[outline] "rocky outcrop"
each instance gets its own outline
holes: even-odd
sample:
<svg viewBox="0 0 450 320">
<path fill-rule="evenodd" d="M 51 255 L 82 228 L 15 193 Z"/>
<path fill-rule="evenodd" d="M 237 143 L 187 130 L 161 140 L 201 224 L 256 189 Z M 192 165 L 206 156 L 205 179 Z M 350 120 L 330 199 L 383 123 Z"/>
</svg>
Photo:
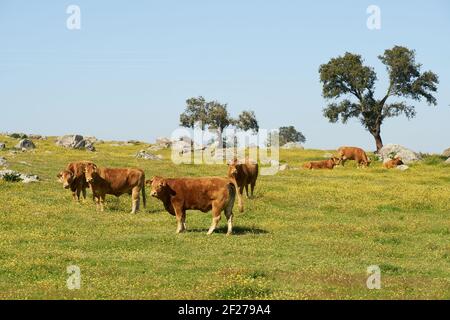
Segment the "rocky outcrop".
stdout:
<svg viewBox="0 0 450 320">
<path fill-rule="evenodd" d="M 31 175 L 20 173 L 16 171 L 12 170 L 0 170 L 0 179 L 1 179 L 8 182 L 21 182 L 25 183 L 38 182 L 40 178 L 36 175 Z"/>
<path fill-rule="evenodd" d="M 90 140 L 93 138 L 86 139 L 82 137 L 84 136 L 78 135 L 64 135 L 66 136 L 59 137 L 56 142 L 56 145 L 66 148 L 82 150 L 87 150 L 92 152 L 96 151 L 93 142 Z"/>
<path fill-rule="evenodd" d="M 383 147 L 378 153 L 384 163 L 387 159 L 391 159 L 396 157 L 400 157 L 405 164 L 408 164 L 421 160 L 421 156 L 417 153 L 407 148 L 397 144 L 388 144 Z"/>
<path fill-rule="evenodd" d="M 156 155 L 149 153 L 144 150 L 142 150 L 138 152 L 135 157 L 139 159 L 150 160 L 161 160 L 163 159 L 162 155 Z"/>
<path fill-rule="evenodd" d="M 302 150 L 305 148 L 298 142 L 289 142 L 280 147 L 283 149 L 297 149 Z"/>
<path fill-rule="evenodd" d="M 23 139 L 19 141 L 19 142 L 15 147 L 16 149 L 23 150 L 31 150 L 36 148 L 35 144 L 29 139 Z"/>
<path fill-rule="evenodd" d="M 449 148 L 445 150 L 444 150 L 442 154 L 444 157 L 450 158 L 450 148 Z"/>
</svg>

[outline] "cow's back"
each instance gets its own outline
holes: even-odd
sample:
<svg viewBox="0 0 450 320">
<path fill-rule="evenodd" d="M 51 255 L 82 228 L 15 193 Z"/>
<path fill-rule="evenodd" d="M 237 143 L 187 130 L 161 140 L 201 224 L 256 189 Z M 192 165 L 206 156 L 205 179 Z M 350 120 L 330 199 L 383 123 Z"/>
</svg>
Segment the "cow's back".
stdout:
<svg viewBox="0 0 450 320">
<path fill-rule="evenodd" d="M 229 195 L 229 185 L 233 183 L 230 179 L 214 177 L 206 178 L 189 178 L 167 179 L 167 183 L 174 192 L 175 194 L 176 201 L 182 201 L 185 208 L 200 210 L 205 212 L 210 210 L 213 201 L 220 201 L 226 199 Z"/>
<path fill-rule="evenodd" d="M 130 168 L 99 168 L 98 173 L 102 179 L 104 183 L 99 184 L 98 187 L 102 188 L 107 193 L 115 195 L 119 195 L 125 193 L 129 193 L 134 187 L 138 186 L 143 187 L 145 180 L 145 174 L 142 169 Z"/>
</svg>

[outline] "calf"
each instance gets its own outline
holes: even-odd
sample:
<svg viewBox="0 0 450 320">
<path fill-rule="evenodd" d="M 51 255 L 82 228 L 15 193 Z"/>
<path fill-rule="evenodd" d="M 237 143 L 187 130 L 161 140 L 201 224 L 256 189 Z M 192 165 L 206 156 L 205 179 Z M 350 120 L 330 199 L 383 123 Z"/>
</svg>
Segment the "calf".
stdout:
<svg viewBox="0 0 450 320">
<path fill-rule="evenodd" d="M 363 166 L 369 166 L 371 162 L 363 149 L 356 147 L 341 147 L 337 150 L 339 161 L 342 165 L 343 167 L 347 160 L 355 160 L 357 164 L 358 167 Z"/>
<path fill-rule="evenodd" d="M 221 217 L 221 212 L 224 211 L 228 224 L 228 235 L 232 233 L 232 229 L 233 209 L 236 192 L 235 183 L 227 178 L 212 177 L 168 179 L 160 177 L 154 177 L 150 180 L 146 181 L 146 185 L 151 186 L 151 195 L 162 201 L 165 208 L 170 214 L 176 216 L 177 224 L 176 233 L 180 233 L 186 230 L 186 210 L 198 210 L 205 212 L 212 210 L 212 224 L 207 233 L 208 235 L 212 234 L 219 222 Z"/>
<path fill-rule="evenodd" d="M 84 199 L 86 199 L 86 190 L 89 186 L 86 181 L 84 172 L 86 165 L 93 162 L 87 161 L 80 161 L 76 162 L 72 162 L 67 165 L 66 169 L 58 173 L 57 177 L 62 184 L 64 189 L 70 189 L 72 192 L 73 199 L 80 202 L 80 194 L 82 194 Z"/>
<path fill-rule="evenodd" d="M 339 164 L 339 159 L 335 157 L 329 158 L 331 159 L 320 161 L 315 161 L 309 162 L 303 165 L 303 167 L 310 170 L 315 169 L 328 169 L 332 170 L 335 166 Z"/>
<path fill-rule="evenodd" d="M 391 169 L 404 164 L 401 158 L 399 157 L 392 159 L 384 163 L 383 162 L 383 166 L 387 169 Z"/>
<path fill-rule="evenodd" d="M 132 209 L 131 213 L 136 213 L 140 205 L 140 194 L 142 191 L 142 197 L 144 208 L 146 207 L 145 180 L 145 174 L 142 169 L 128 168 L 106 168 L 98 167 L 92 163 L 86 166 L 85 171 L 86 181 L 88 182 L 93 193 L 93 197 L 98 209 L 104 211 L 105 194 L 115 195 L 117 197 L 126 193 L 132 195 Z"/>
<path fill-rule="evenodd" d="M 239 208 L 240 212 L 243 212 L 242 198 L 244 187 L 246 192 L 247 198 L 249 198 L 249 194 L 248 187 L 250 184 L 251 192 L 252 199 L 254 195 L 254 190 L 258 176 L 258 164 L 255 162 L 250 162 L 248 158 L 243 163 L 235 158 L 228 166 L 228 177 L 232 179 L 236 182 L 237 188 L 239 188 L 238 201 L 239 199 Z"/>
</svg>

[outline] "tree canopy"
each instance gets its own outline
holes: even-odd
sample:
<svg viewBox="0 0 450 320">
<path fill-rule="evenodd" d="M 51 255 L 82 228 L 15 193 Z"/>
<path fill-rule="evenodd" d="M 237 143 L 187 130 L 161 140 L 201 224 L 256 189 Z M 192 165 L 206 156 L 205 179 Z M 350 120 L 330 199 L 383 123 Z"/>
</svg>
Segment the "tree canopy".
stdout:
<svg viewBox="0 0 450 320">
<path fill-rule="evenodd" d="M 421 65 L 415 61 L 415 51 L 401 46 L 396 46 L 391 49 L 385 50 L 384 54 L 378 57 L 385 66 L 389 76 L 389 84 L 386 92 L 379 100 L 375 96 L 375 84 L 377 77 L 373 68 L 364 65 L 362 56 L 346 52 L 344 56 L 331 59 L 328 63 L 321 65 L 319 69 L 320 79 L 323 85 L 323 98 L 335 101 L 330 103 L 323 110 L 324 116 L 334 123 L 340 120 L 345 123 L 352 118 L 357 118 L 365 128 L 375 139 L 377 151 L 381 149 L 383 145 L 381 137 L 381 126 L 385 119 L 403 114 L 409 119 L 415 117 L 416 113 L 415 107 L 404 101 L 395 101 L 387 104 L 387 100 L 391 97 L 403 98 L 418 101 L 425 99 L 429 105 L 436 105 L 436 99 L 432 94 L 437 91 L 438 76 L 430 71 L 421 72 Z M 338 101 L 339 97 L 343 99 Z"/>
</svg>

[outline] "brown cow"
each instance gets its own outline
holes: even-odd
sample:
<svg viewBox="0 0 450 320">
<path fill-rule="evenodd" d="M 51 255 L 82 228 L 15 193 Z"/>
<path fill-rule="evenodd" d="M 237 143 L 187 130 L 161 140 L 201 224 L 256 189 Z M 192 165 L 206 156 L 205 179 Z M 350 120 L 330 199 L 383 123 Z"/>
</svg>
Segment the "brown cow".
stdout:
<svg viewBox="0 0 450 320">
<path fill-rule="evenodd" d="M 246 192 L 247 198 L 249 198 L 249 194 L 248 187 L 250 184 L 251 192 L 252 199 L 254 195 L 254 189 L 258 175 L 258 164 L 255 162 L 251 162 L 247 157 L 243 163 L 235 158 L 228 166 L 228 177 L 235 180 L 238 188 L 239 188 L 238 201 L 239 199 L 239 208 L 240 212 L 243 212 L 242 198 L 244 187 Z"/>
<path fill-rule="evenodd" d="M 371 162 L 370 160 L 363 149 L 356 147 L 340 147 L 337 151 L 339 160 L 343 167 L 347 160 L 355 160 L 357 164 L 358 167 L 363 166 L 369 166 Z"/>
<path fill-rule="evenodd" d="M 145 175 L 144 170 L 132 168 L 106 168 L 98 167 L 92 163 L 86 166 L 85 171 L 86 180 L 89 184 L 93 193 L 93 197 L 98 210 L 99 206 L 101 211 L 104 211 L 104 205 L 106 193 L 118 197 L 123 194 L 127 193 L 132 196 L 132 209 L 131 213 L 136 213 L 140 205 L 140 192 L 142 192 L 142 196 L 144 208 L 146 207 L 145 180 Z"/>
<path fill-rule="evenodd" d="M 341 160 L 335 157 L 333 157 L 327 160 L 309 162 L 303 165 L 304 168 L 312 170 L 315 169 L 328 169 L 332 170 L 335 166 L 339 164 L 340 161 Z"/>
<path fill-rule="evenodd" d="M 233 209 L 236 191 L 234 182 L 227 178 L 213 177 L 168 179 L 160 177 L 154 177 L 150 180 L 146 181 L 146 185 L 151 186 L 151 196 L 155 197 L 162 201 L 167 212 L 176 216 L 177 224 L 176 234 L 186 230 L 186 210 L 198 210 L 205 212 L 212 210 L 212 223 L 207 233 L 208 235 L 212 234 L 219 222 L 221 217 L 221 212 L 224 211 L 228 224 L 228 235 L 232 233 L 232 229 Z"/>
<path fill-rule="evenodd" d="M 80 202 L 80 194 L 82 194 L 84 199 L 86 199 L 86 190 L 89 186 L 86 181 L 84 172 L 85 166 L 89 163 L 93 163 L 89 161 L 80 161 L 76 162 L 72 162 L 67 165 L 66 169 L 58 173 L 57 177 L 62 184 L 64 189 L 70 189 L 72 192 L 73 199 Z"/>
<path fill-rule="evenodd" d="M 404 164 L 401 158 L 399 157 L 392 159 L 384 163 L 383 162 L 383 166 L 387 169 L 391 169 Z"/>
</svg>

